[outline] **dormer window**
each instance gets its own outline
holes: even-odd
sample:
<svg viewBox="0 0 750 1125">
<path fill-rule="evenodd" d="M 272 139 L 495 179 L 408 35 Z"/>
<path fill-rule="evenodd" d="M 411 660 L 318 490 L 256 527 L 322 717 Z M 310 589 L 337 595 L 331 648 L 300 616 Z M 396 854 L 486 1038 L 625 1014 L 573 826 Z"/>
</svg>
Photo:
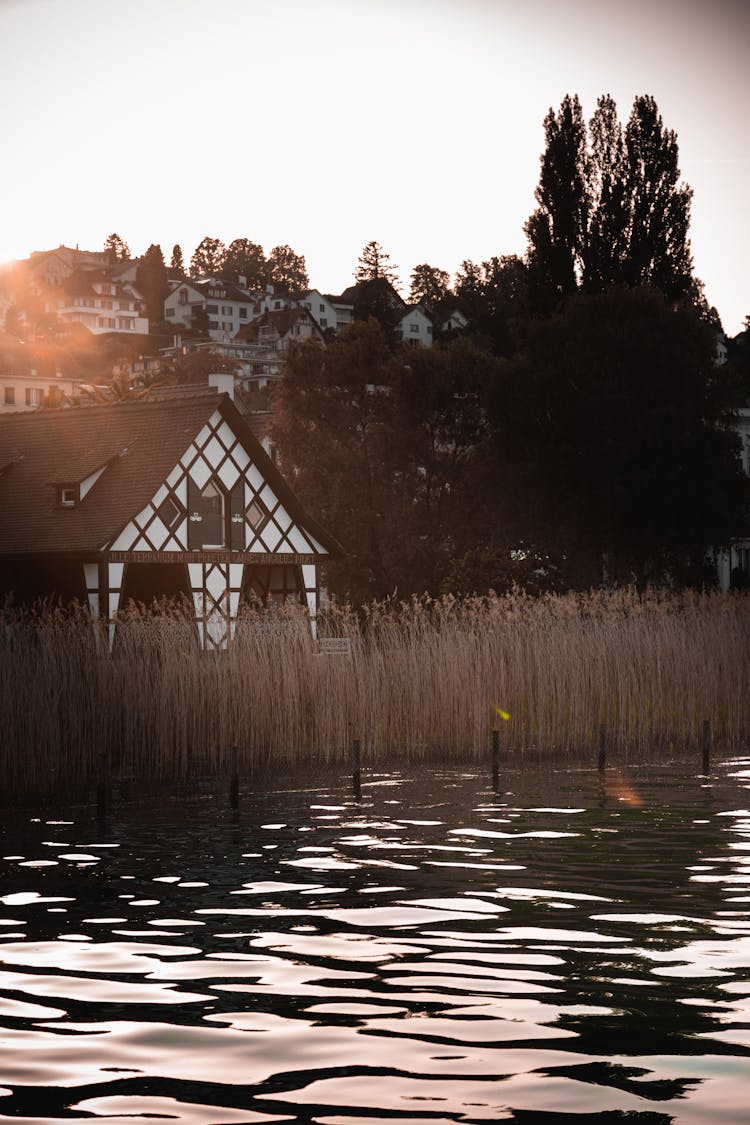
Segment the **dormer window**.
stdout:
<svg viewBox="0 0 750 1125">
<path fill-rule="evenodd" d="M 61 486 L 59 492 L 59 502 L 61 507 L 73 507 L 78 503 L 80 498 L 79 487 L 77 486 Z"/>
</svg>

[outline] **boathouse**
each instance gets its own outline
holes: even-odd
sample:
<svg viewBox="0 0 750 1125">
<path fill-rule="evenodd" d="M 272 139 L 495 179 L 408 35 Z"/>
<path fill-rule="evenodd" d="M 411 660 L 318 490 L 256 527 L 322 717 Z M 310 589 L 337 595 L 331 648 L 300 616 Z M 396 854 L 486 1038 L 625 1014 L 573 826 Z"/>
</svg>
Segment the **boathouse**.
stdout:
<svg viewBox="0 0 750 1125">
<path fill-rule="evenodd" d="M 319 562 L 339 549 L 334 539 L 305 513 L 284 478 L 229 397 L 203 394 L 191 397 L 13 414 L 0 417 L 0 604 L 9 595 L 23 602 L 53 595 L 65 601 L 88 601 L 92 614 L 110 622 L 110 637 L 116 613 L 130 598 L 148 604 L 153 598 L 183 593 L 193 600 L 200 642 L 206 649 L 224 648 L 232 638 L 240 602 L 254 593 L 264 599 L 296 598 L 308 607 L 314 632 L 319 599 Z"/>
</svg>

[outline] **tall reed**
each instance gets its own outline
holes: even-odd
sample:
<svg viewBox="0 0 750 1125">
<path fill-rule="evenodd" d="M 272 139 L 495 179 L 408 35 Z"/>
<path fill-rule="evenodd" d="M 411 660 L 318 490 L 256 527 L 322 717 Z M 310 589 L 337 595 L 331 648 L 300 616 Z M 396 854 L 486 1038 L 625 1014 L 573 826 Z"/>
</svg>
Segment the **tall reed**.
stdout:
<svg viewBox="0 0 750 1125">
<path fill-rule="evenodd" d="M 359 738 L 372 763 L 397 753 L 405 762 L 446 754 L 459 763 L 487 754 L 491 727 L 500 724 L 508 752 L 559 756 L 593 748 L 600 723 L 606 724 L 609 745 L 619 754 L 698 748 L 702 718 L 711 718 L 715 746 L 738 750 L 750 737 L 750 596 L 713 593 L 617 592 L 530 597 L 519 592 L 504 596 L 375 603 L 359 613 L 333 604 L 320 616 L 321 633 L 349 638 L 351 655 L 319 655 L 304 613 L 297 607 L 244 609 L 228 651 L 203 655 L 190 617 L 173 609 L 121 613 L 111 654 L 102 627 L 82 609 L 0 612 L 0 713 L 3 747 L 0 757 L 0 784 L 5 795 L 88 784 L 98 754 L 107 753 L 114 773 L 127 777 L 187 778 L 228 772 L 230 747 L 238 745 L 241 771 L 345 760 L 353 736 Z"/>
</svg>

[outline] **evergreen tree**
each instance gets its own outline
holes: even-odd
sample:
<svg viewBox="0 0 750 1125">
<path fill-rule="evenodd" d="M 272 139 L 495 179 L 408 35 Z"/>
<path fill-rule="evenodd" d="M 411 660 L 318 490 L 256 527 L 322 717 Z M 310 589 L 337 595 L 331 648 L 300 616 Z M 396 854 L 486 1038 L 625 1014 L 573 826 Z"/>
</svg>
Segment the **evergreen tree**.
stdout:
<svg viewBox="0 0 750 1125">
<path fill-rule="evenodd" d="M 192 256 L 190 266 L 190 277 L 195 278 L 220 275 L 226 255 L 226 248 L 220 240 L 205 236 L 196 248 Z"/>
<path fill-rule="evenodd" d="M 105 241 L 104 246 L 105 251 L 111 264 L 115 264 L 120 261 L 128 261 L 130 258 L 130 250 L 126 242 L 116 233 L 111 233 Z"/>
<path fill-rule="evenodd" d="M 175 244 L 173 248 L 171 257 L 170 268 L 184 277 L 185 273 L 183 254 L 180 244 Z"/>
<path fill-rule="evenodd" d="M 138 265 L 136 276 L 136 285 L 144 297 L 148 319 L 152 325 L 164 320 L 164 301 L 169 291 L 166 268 L 161 247 L 156 244 L 151 244 Z"/>
<path fill-rule="evenodd" d="M 358 261 L 354 276 L 357 283 L 381 279 L 388 281 L 392 286 L 397 287 L 398 282 L 396 270 L 398 268 L 390 263 L 390 254 L 386 253 L 377 241 L 370 241 L 364 247 Z"/>
</svg>

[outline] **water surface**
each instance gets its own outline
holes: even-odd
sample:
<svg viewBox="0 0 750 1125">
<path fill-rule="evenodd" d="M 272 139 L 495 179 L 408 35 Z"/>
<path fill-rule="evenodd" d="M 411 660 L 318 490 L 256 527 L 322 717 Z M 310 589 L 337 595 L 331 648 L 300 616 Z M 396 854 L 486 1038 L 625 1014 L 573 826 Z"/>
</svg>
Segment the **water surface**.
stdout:
<svg viewBox="0 0 750 1125">
<path fill-rule="evenodd" d="M 341 774 L 299 778 L 294 785 L 244 785 L 239 810 L 229 809 L 224 788 L 195 787 L 189 792 L 123 790 L 104 820 L 88 805 L 3 811 L 0 867 L 0 1122 L 182 1122 L 203 1125 L 284 1121 L 369 1125 L 379 1122 L 697 1122 L 706 1125 L 747 1122 L 750 1086 L 750 759 L 721 763 L 710 780 L 692 775 L 690 762 L 609 771 L 603 786 L 595 769 L 504 771 L 496 793 L 484 775 L 443 769 L 364 775 L 360 801 Z"/>
</svg>

